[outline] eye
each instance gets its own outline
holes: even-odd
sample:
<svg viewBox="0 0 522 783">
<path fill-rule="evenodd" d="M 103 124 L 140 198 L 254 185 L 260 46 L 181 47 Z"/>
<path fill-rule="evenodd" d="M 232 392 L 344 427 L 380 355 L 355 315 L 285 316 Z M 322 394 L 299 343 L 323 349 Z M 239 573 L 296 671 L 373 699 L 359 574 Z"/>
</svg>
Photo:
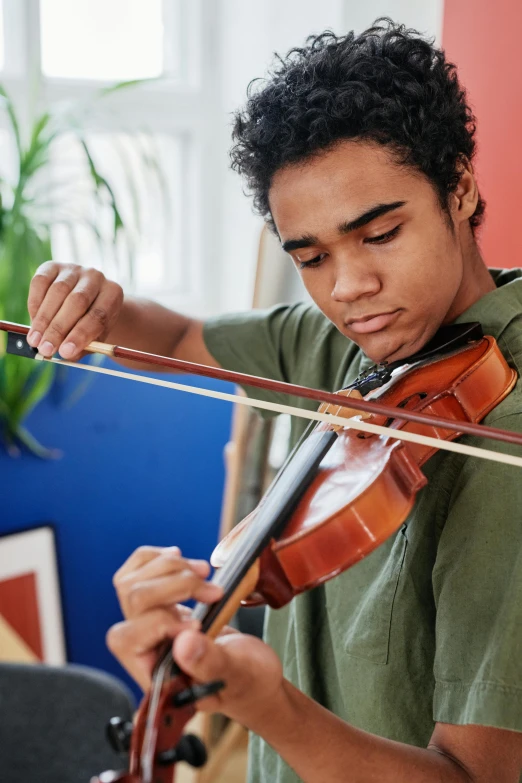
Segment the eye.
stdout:
<svg viewBox="0 0 522 783">
<path fill-rule="evenodd" d="M 320 265 L 322 261 L 323 261 L 327 254 L 326 253 L 322 253 L 307 261 L 300 261 L 298 258 L 298 266 L 300 270 L 310 268 L 314 268 Z"/>
<path fill-rule="evenodd" d="M 388 242 L 397 236 L 403 224 L 400 224 L 391 230 L 381 235 L 374 237 L 368 237 L 364 239 L 364 243 L 377 244 L 384 244 Z"/>
</svg>

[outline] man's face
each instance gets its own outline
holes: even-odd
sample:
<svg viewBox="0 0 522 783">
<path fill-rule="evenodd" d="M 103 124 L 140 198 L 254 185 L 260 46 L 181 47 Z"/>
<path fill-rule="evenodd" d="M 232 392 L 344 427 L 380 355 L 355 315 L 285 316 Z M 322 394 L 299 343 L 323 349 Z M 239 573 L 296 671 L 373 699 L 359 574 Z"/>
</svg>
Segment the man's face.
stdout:
<svg viewBox="0 0 522 783">
<path fill-rule="evenodd" d="M 307 290 L 317 305 L 342 333 L 355 342 L 375 362 L 405 358 L 421 349 L 443 323 L 456 317 L 455 307 L 463 280 L 462 251 L 457 237 L 448 224 L 448 215 L 442 212 L 435 190 L 428 180 L 408 167 L 397 165 L 385 147 L 369 143 L 345 141 L 328 151 L 301 164 L 290 165 L 275 173 L 269 195 L 271 212 L 283 246 L 292 256 Z"/>
</svg>

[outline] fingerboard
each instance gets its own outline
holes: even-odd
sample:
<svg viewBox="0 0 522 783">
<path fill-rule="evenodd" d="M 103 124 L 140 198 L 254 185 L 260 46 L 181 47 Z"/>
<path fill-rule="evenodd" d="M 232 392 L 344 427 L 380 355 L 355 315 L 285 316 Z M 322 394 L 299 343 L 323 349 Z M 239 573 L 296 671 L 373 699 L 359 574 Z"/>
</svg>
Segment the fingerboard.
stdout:
<svg viewBox="0 0 522 783">
<path fill-rule="evenodd" d="M 201 621 L 203 632 L 208 630 L 232 594 L 255 561 L 272 538 L 278 538 L 294 508 L 316 475 L 321 462 L 332 446 L 337 438 L 337 434 L 333 429 L 311 433 L 279 476 L 276 483 L 258 508 L 254 519 L 240 538 L 224 566 L 217 571 L 211 582 L 224 587 L 224 596 L 212 605 L 197 603 L 191 616 Z"/>
</svg>

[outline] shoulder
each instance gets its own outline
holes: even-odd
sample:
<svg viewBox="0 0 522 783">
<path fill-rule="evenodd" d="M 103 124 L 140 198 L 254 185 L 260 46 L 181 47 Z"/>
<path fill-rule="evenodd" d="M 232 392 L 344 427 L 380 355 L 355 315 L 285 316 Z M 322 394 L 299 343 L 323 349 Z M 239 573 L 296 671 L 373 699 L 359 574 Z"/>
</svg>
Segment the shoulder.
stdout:
<svg viewBox="0 0 522 783">
<path fill-rule="evenodd" d="M 483 457 L 451 453 L 440 451 L 426 463 L 424 471 L 429 480 L 427 492 L 435 510 L 436 528 L 440 532 L 445 529 L 447 535 L 451 530 L 461 535 L 485 536 L 491 536 L 496 539 L 498 532 L 510 528 L 520 532 L 522 497 L 521 468 L 489 459 L 486 452 L 499 453 L 522 457 L 522 447 L 484 437 L 464 435 L 457 439 L 459 443 L 480 449 L 485 452 Z M 522 433 L 522 383 L 518 381 L 511 393 L 488 414 L 481 424 L 515 433 Z"/>
<path fill-rule="evenodd" d="M 322 355 L 328 351 L 328 335 L 338 331 L 314 304 L 300 302 L 295 304 L 281 304 L 271 308 L 221 315 L 207 319 L 203 326 L 203 340 L 208 351 L 221 366 L 230 369 L 280 380 L 298 382 L 294 379 L 309 362 L 313 350 L 319 349 Z"/>
<path fill-rule="evenodd" d="M 522 432 L 522 381 L 519 377 L 512 391 L 488 414 L 483 423 L 487 425 L 503 428 L 512 431 Z"/>
<path fill-rule="evenodd" d="M 324 350 L 328 344 L 330 336 L 336 333 L 342 337 L 336 328 L 316 306 L 310 303 L 302 302 L 293 304 L 280 304 L 267 309 L 257 309 L 236 313 L 219 315 L 206 320 L 203 326 L 203 339 L 210 353 L 225 366 L 230 367 L 234 355 L 244 361 L 253 353 L 269 356 L 273 362 L 279 363 L 286 367 L 291 366 L 294 359 L 302 358 L 314 348 Z"/>
<path fill-rule="evenodd" d="M 323 330 L 328 323 L 333 329 L 333 326 L 315 305 L 303 302 L 291 304 L 280 304 L 264 309 L 255 309 L 244 311 L 217 315 L 206 319 L 203 328 L 205 339 L 211 339 L 214 334 L 229 335 L 232 340 L 240 338 L 241 330 L 258 331 L 268 331 L 275 337 L 285 330 L 298 330 L 315 326 Z"/>
</svg>

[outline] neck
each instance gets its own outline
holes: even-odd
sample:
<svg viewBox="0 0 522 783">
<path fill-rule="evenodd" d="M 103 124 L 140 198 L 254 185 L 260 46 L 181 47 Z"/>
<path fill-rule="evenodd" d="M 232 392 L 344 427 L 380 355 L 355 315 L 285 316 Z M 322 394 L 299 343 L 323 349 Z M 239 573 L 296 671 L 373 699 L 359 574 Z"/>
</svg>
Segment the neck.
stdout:
<svg viewBox="0 0 522 783">
<path fill-rule="evenodd" d="M 465 236 L 461 242 L 463 261 L 463 273 L 461 283 L 456 296 L 444 320 L 443 325 L 449 324 L 485 295 L 494 290 L 496 286 L 469 228 L 468 229 L 469 236 Z"/>
</svg>

